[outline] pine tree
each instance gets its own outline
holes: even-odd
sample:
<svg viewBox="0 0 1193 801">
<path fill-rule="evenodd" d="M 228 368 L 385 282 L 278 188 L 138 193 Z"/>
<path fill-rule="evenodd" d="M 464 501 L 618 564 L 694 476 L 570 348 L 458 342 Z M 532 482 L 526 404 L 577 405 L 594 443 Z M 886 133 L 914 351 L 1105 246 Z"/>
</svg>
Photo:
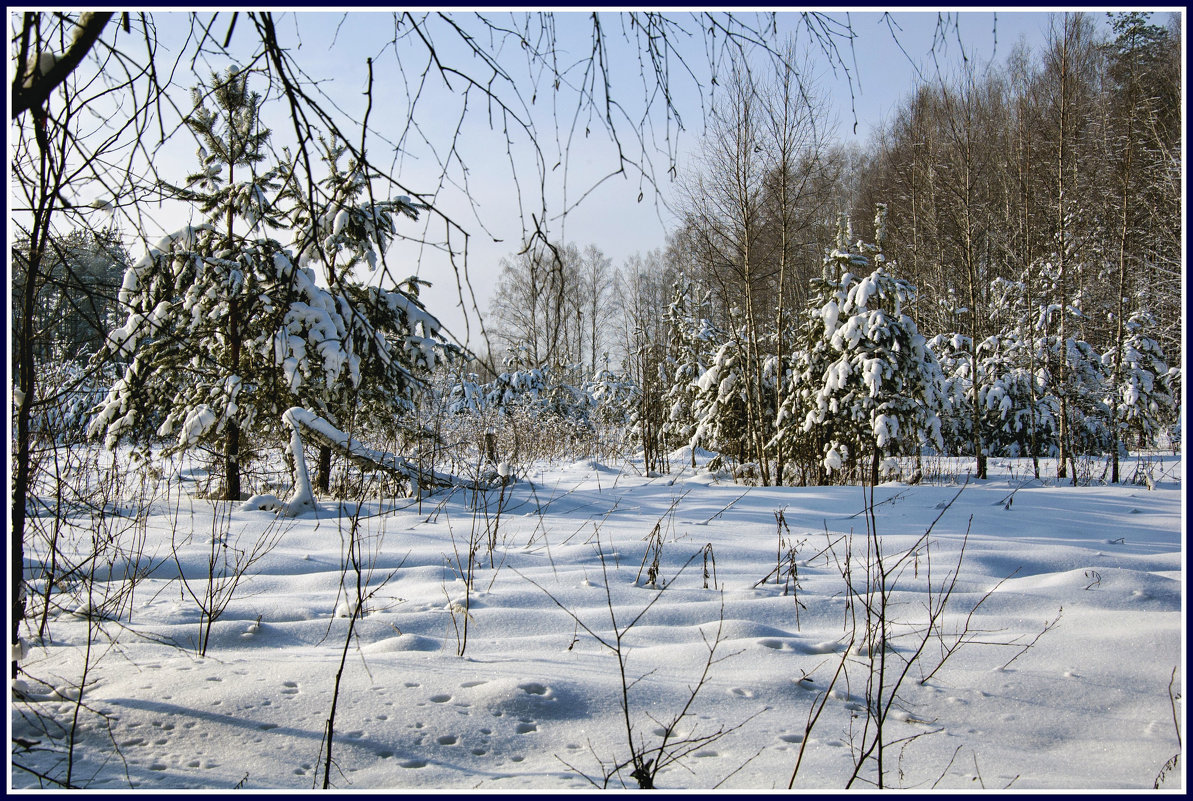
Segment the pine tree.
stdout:
<svg viewBox="0 0 1193 801">
<path fill-rule="evenodd" d="M 372 196 L 371 179 L 363 163 L 345 144 L 319 137 L 318 148 L 328 174 L 319 181 L 317 190 L 309 191 L 294 173 L 289 178 L 285 197 L 294 203 L 288 215 L 294 235 L 293 248 L 300 266 L 315 266 L 321 269 L 328 286 L 334 288 L 345 281 L 354 280 L 353 271 L 359 267 L 376 270 L 396 233 L 395 217 L 404 216 L 417 221 L 421 207 L 405 195 L 392 200 L 377 200 Z"/>
<path fill-rule="evenodd" d="M 696 429 L 695 404 L 699 388 L 697 382 L 709 367 L 718 342 L 724 337 L 711 322 L 710 296 L 707 292 L 700 298 L 696 297 L 696 287 L 691 281 L 683 280 L 675 284 L 672 300 L 667 309 L 665 317 L 669 338 L 669 356 L 660 364 L 661 380 L 665 388 L 663 399 L 665 418 L 662 425 L 662 435 L 668 447 L 675 448 L 691 444 Z M 691 447 L 691 467 L 695 467 L 695 447 Z"/>
<path fill-rule="evenodd" d="M 632 424 L 632 410 L 636 407 L 639 388 L 636 383 L 626 376 L 618 374 L 609 369 L 607 356 L 606 365 L 598 370 L 584 386 L 583 391 L 590 399 L 595 422 L 608 429 L 621 432 Z"/>
<path fill-rule="evenodd" d="M 990 322 L 1000 330 L 973 347 L 964 334 L 956 333 L 938 335 L 928 344 L 942 367 L 942 439 L 946 452 L 953 454 L 972 453 L 974 438 L 972 430 L 975 420 L 981 428 L 981 440 L 987 456 L 1033 457 L 1056 455 L 1058 399 L 1048 390 L 1043 373 L 1031 370 L 1034 363 L 1032 348 L 1040 346 L 1033 335 L 1025 283 L 999 278 L 991 284 L 989 304 Z M 974 364 L 977 377 L 975 389 Z"/>
<path fill-rule="evenodd" d="M 893 276 L 879 245 L 860 243 L 847 247 L 848 227 L 842 226 L 837 247 L 826 256 L 824 275 L 813 283 L 792 366 L 791 392 L 781 408 L 776 437 L 784 437 L 787 451 L 807 457 L 814 448 L 824 469 L 831 472 L 871 466 L 869 480 L 876 481 L 886 459 L 901 455 L 918 454 L 924 443 L 939 443 L 938 390 L 941 370 L 914 321 L 903 310 L 914 298 L 914 286 Z M 880 244 L 885 207 L 880 204 L 876 218 L 876 237 Z M 868 275 L 860 278 L 849 270 L 866 268 L 875 265 Z"/>
<path fill-rule="evenodd" d="M 971 349 L 968 339 L 964 334 L 955 331 L 951 333 L 938 334 L 928 344 L 941 369 L 940 399 L 941 444 L 945 453 L 952 455 L 972 455 L 973 439 L 972 432 L 973 416 L 966 400 L 972 393 L 972 370 L 973 362 L 970 357 Z"/>
<path fill-rule="evenodd" d="M 734 337 L 720 346 L 710 365 L 698 378 L 692 408 L 692 414 L 695 424 L 689 443 L 693 451 L 699 446 L 715 451 L 723 457 L 741 462 L 747 458 L 747 401 L 744 372 L 747 368 L 740 338 Z"/>
<path fill-rule="evenodd" d="M 1055 441 L 1055 421 L 1049 403 L 1033 405 L 1033 397 L 1053 401 L 1028 368 L 1030 342 L 1026 342 L 1014 332 L 1003 332 L 986 338 L 974 351 L 983 379 L 977 394 L 978 420 L 984 433 L 982 441 L 989 456 L 1021 457 L 1045 455 L 1033 450 L 1033 443 L 1051 443 Z"/>
<path fill-rule="evenodd" d="M 240 217 L 252 231 L 262 222 L 276 223 L 266 195 L 278 189 L 276 169 L 257 174 L 255 167 L 265 160 L 265 148 L 271 132 L 260 124 L 261 95 L 248 89 L 248 71 L 230 67 L 223 76 L 213 74 L 209 95 L 216 109 L 208 109 L 201 88 L 192 89 L 194 110 L 185 122 L 200 140 L 200 171 L 187 177 L 188 189 L 178 194 L 195 202 L 214 224 L 224 223 L 224 249 L 227 256 L 239 250 L 242 256 L 270 259 L 272 247 L 242 247 L 235 231 L 235 218 Z M 225 319 L 226 347 L 220 355 L 228 377 L 237 386 L 242 367 L 244 328 L 252 313 L 244 304 L 244 284 L 236 284 L 237 275 L 251 275 L 261 265 L 242 261 L 241 269 L 228 265 Z M 233 413 L 221 416 L 220 426 L 224 431 L 225 498 L 240 499 L 241 420 Z M 248 169 L 248 177 L 237 182 L 237 167 Z M 228 390 L 228 403 L 235 405 L 235 393 Z"/>
</svg>

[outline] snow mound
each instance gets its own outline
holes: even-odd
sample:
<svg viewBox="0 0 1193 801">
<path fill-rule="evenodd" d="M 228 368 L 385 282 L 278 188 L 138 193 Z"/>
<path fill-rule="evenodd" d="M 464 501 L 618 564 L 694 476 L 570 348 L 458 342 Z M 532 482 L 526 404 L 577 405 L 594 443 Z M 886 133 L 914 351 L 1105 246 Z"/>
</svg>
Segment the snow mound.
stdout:
<svg viewBox="0 0 1193 801">
<path fill-rule="evenodd" d="M 443 642 L 437 639 L 421 635 L 406 633 L 395 637 L 388 638 L 363 646 L 361 650 L 370 654 L 377 654 L 407 652 L 429 652 L 442 650 Z"/>
<path fill-rule="evenodd" d="M 693 449 L 689 446 L 683 446 L 668 453 L 667 458 L 673 464 L 682 462 L 691 463 Z M 695 450 L 695 456 L 697 464 L 701 464 L 706 463 L 718 454 L 699 447 L 698 446 Z"/>
</svg>

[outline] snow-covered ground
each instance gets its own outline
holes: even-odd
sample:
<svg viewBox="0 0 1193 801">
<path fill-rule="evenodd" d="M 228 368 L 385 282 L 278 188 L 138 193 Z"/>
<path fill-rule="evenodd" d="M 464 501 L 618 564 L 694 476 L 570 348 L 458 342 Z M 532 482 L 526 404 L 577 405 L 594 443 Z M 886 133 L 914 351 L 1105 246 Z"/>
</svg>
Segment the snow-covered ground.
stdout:
<svg viewBox="0 0 1193 801">
<path fill-rule="evenodd" d="M 355 524 L 366 600 L 345 660 L 335 717 L 330 784 L 336 788 L 571 789 L 636 786 L 629 744 L 613 618 L 620 638 L 633 743 L 650 759 L 664 742 L 673 759 L 653 777 L 659 788 L 772 788 L 801 788 L 844 788 L 875 728 L 866 711 L 868 679 L 884 654 L 867 646 L 864 587 L 868 538 L 861 487 L 749 488 L 698 470 L 655 477 L 589 462 L 545 467 L 475 504 L 473 492 L 365 501 Z M 876 487 L 875 523 L 887 565 L 912 548 L 888 580 L 885 694 L 921 645 L 886 714 L 882 768 L 885 786 L 916 788 L 1149 788 L 1179 747 L 1173 709 L 1183 725 L 1184 705 L 1168 694 L 1183 692 L 1184 527 L 1181 459 L 1152 456 L 1153 490 L 1143 485 L 1061 487 L 1049 462 L 1044 483 L 1030 478 L 1028 462 L 992 461 L 990 480 L 963 485 L 968 462 L 957 462 L 958 479 Z M 290 520 L 196 498 L 175 486 L 125 538 L 144 535 L 144 554 L 157 565 L 87 653 L 88 618 L 65 612 L 48 621 L 53 642 L 27 647 L 24 699 L 11 704 L 13 787 L 39 787 L 35 774 L 64 777 L 70 727 L 85 659 L 89 662 L 71 769 L 72 784 L 93 788 L 309 788 L 322 785 L 326 728 L 357 585 L 347 546 L 355 507 L 322 499 L 316 511 Z M 251 567 L 212 629 L 205 657 L 196 654 L 204 589 L 213 531 L 217 553 L 250 549 L 262 537 L 277 543 Z M 865 789 L 877 781 L 877 748 L 851 786 Z M 953 588 L 936 631 L 924 629 L 947 587 Z M 967 640 L 923 683 L 959 635 Z M 1184 787 L 1183 762 L 1162 786 Z M 657 580 L 647 581 L 657 552 Z"/>
</svg>

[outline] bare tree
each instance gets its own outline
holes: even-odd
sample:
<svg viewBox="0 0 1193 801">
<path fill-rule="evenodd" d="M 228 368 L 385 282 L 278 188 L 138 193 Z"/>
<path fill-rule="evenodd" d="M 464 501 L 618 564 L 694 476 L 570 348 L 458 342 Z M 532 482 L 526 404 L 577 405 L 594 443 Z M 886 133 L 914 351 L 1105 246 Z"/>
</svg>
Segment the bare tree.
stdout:
<svg viewBox="0 0 1193 801">
<path fill-rule="evenodd" d="M 797 60 L 795 43 L 788 43 L 784 58 L 773 65 L 773 72 L 755 73 L 745 63 L 736 63 L 721 103 L 716 106 L 697 164 L 680 186 L 686 240 L 700 276 L 712 287 L 725 327 L 738 339 L 743 357 L 744 440 L 737 449 L 749 460 L 758 464 L 763 483 L 781 483 L 784 455 L 768 446 L 783 393 L 783 364 L 790 308 L 805 296 L 807 279 L 816 274 L 832 208 L 843 202 L 839 180 L 840 158 L 829 145 L 826 102 Z"/>
<path fill-rule="evenodd" d="M 762 91 L 763 119 L 761 126 L 762 148 L 771 155 L 766 168 L 763 214 L 766 220 L 766 260 L 775 270 L 773 297 L 774 321 L 771 335 L 776 365 L 773 397 L 775 418 L 785 395 L 785 349 L 790 321 L 787 308 L 799 308 L 806 297 L 808 280 L 815 275 L 820 243 L 827 240 L 822 221 L 831 218 L 831 205 L 838 200 L 835 164 L 828 140 L 833 128 L 827 122 L 827 100 L 812 83 L 801 79 L 796 70 L 797 60 L 794 43 L 788 43 L 783 62 L 777 65 L 775 77 Z M 783 484 L 785 455 L 781 443 L 774 444 L 774 484 Z M 810 59 L 804 58 L 803 70 L 810 71 Z"/>
<path fill-rule="evenodd" d="M 1077 481 L 1074 448 L 1074 391 L 1068 355 L 1068 341 L 1073 332 L 1070 310 L 1079 276 L 1073 275 L 1081 264 L 1083 242 L 1075 220 L 1081 176 L 1079 150 L 1084 141 L 1086 127 L 1091 119 L 1089 71 L 1093 54 L 1091 22 L 1084 14 L 1066 14 L 1052 20 L 1049 32 L 1049 44 L 1044 56 L 1044 77 L 1050 89 L 1048 115 L 1053 152 L 1052 169 L 1054 181 L 1049 199 L 1054 217 L 1052 232 L 1053 251 L 1056 262 L 1056 294 L 1053 301 L 1058 309 L 1058 350 L 1056 376 L 1059 401 L 1059 441 L 1058 478 L 1065 478 L 1071 469 L 1073 483 Z"/>
<path fill-rule="evenodd" d="M 582 329 L 577 320 L 581 294 L 582 266 L 579 252 L 574 244 L 538 247 L 502 260 L 502 270 L 492 304 L 490 317 L 497 341 L 509 351 L 520 351 L 522 360 L 530 367 L 563 366 L 581 358 L 576 339 Z"/>
<path fill-rule="evenodd" d="M 745 441 L 741 445 L 741 452 L 748 460 L 758 462 L 764 484 L 770 484 L 770 460 L 764 443 L 769 439 L 765 421 L 772 413 L 763 385 L 763 293 L 773 268 L 761 247 L 764 227 L 763 188 L 768 166 L 764 156 L 764 114 L 759 83 L 745 62 L 735 61 L 725 95 L 714 109 L 707 136 L 703 143 L 699 170 L 682 188 L 688 220 L 693 220 L 707 267 L 719 288 L 733 335 L 739 338 L 744 360 Z"/>
<path fill-rule="evenodd" d="M 593 243 L 585 247 L 582 255 L 583 287 L 585 304 L 583 308 L 584 322 L 586 328 L 590 375 L 595 374 L 602 357 L 607 354 L 611 338 L 610 326 L 615 312 L 611 301 L 617 278 L 610 259 Z"/>
</svg>

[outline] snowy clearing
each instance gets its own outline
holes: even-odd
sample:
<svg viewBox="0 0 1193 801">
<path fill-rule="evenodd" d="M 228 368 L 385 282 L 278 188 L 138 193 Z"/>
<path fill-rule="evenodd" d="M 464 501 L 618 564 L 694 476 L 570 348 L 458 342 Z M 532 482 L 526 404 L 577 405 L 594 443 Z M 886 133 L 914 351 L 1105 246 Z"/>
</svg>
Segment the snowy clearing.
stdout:
<svg viewBox="0 0 1193 801">
<path fill-rule="evenodd" d="M 794 787 L 834 789 L 846 787 L 875 723 L 866 713 L 870 655 L 859 595 L 851 609 L 842 570 L 848 558 L 859 594 L 867 551 L 865 497 L 860 487 L 748 488 L 699 470 L 648 478 L 635 469 L 582 462 L 544 467 L 500 492 L 440 492 L 422 499 L 368 499 L 358 519 L 364 605 L 345 660 L 335 719 L 330 786 L 357 789 L 571 789 L 636 786 L 622 707 L 622 680 L 615 645 L 610 609 L 618 622 L 635 746 L 645 755 L 675 759 L 653 775 L 658 788 L 768 789 Z M 884 725 L 883 784 L 889 787 L 975 789 L 1150 788 L 1178 747 L 1171 692 L 1183 693 L 1183 464 L 1180 457 L 1152 455 L 1153 484 L 1076 487 L 1030 479 L 1030 461 L 991 460 L 991 479 L 963 487 L 967 462 L 955 462 L 959 478 L 876 487 L 875 523 L 886 560 L 914 547 L 888 582 L 887 688 L 916 647 L 925 645 L 890 702 Z M 26 647 L 24 698 L 11 703 L 13 787 L 38 787 L 41 775 L 63 776 L 80 679 L 89 660 L 71 770 L 73 784 L 94 789 L 287 788 L 322 787 L 325 731 L 357 586 L 346 543 L 356 505 L 320 499 L 316 510 L 291 520 L 191 496 L 189 481 L 161 493 L 139 532 L 154 569 L 124 602 L 119 622 L 109 607 L 89 653 L 87 610 L 51 613 L 52 643 Z M 228 553 L 262 550 L 209 630 L 206 657 L 197 656 L 202 616 L 188 589 L 203 598 L 213 534 Z M 955 577 L 940 627 L 926 635 L 928 614 Z M 863 762 L 853 789 L 875 786 L 877 753 Z M 125 582 L 98 582 L 89 605 L 94 608 Z M 72 517 L 80 544 L 91 544 L 88 516 Z M 924 683 L 959 634 L 969 639 Z M 1183 764 L 1161 786 L 1184 787 Z M 123 519 L 117 504 L 103 525 Z M 824 706 L 809 734 L 809 714 Z M 71 587 L 53 593 L 65 605 Z"/>
</svg>

